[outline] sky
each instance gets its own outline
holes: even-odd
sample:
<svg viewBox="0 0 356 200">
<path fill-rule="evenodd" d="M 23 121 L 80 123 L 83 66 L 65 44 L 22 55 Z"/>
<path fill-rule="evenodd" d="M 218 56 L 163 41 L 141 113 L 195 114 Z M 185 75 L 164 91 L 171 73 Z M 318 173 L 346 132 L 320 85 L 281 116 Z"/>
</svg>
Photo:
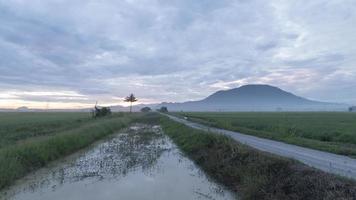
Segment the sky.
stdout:
<svg viewBox="0 0 356 200">
<path fill-rule="evenodd" d="M 97 101 L 102 105 L 125 105 L 123 98 L 131 93 L 135 94 L 141 103 L 176 102 L 201 99 L 218 90 L 233 88 L 248 84 L 269 84 L 301 96 L 316 100 L 356 104 L 356 0 L 195 0 L 30 0 L 0 0 L 0 108 L 16 108 L 22 106 L 33 108 L 79 108 L 91 106 Z"/>
</svg>

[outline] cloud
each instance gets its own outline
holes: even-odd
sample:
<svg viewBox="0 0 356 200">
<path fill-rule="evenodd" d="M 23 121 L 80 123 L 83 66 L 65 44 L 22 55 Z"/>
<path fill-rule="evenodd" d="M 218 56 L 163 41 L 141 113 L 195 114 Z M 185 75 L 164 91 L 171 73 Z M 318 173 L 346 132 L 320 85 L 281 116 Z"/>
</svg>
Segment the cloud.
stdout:
<svg viewBox="0 0 356 200">
<path fill-rule="evenodd" d="M 339 101 L 355 103 L 356 94 L 344 92 L 355 86 L 356 62 L 354 58 L 356 50 L 351 44 L 355 44 L 356 2 L 349 0 L 328 1 L 324 0 L 307 1 L 303 0 L 284 1 L 280 0 L 266 1 L 224 0 L 220 1 L 208 0 L 199 1 L 179 0 L 170 1 L 156 0 L 97 1 L 91 0 L 86 1 L 74 0 L 49 1 L 37 0 L 30 1 L 18 0 L 10 1 L 0 0 L 0 84 L 3 101 L 13 99 L 14 94 L 7 91 L 16 91 L 16 99 L 22 102 L 52 102 L 72 104 L 76 106 L 90 103 L 99 100 L 105 104 L 118 103 L 118 99 L 132 92 L 150 102 L 191 100 L 203 98 L 218 89 L 225 89 L 248 83 L 268 83 L 314 99 Z M 57 91 L 69 91 L 81 97 L 68 97 L 64 95 L 49 95 Z M 17 95 L 23 91 L 26 95 Z M 28 95 L 38 93 L 43 95 Z"/>
</svg>

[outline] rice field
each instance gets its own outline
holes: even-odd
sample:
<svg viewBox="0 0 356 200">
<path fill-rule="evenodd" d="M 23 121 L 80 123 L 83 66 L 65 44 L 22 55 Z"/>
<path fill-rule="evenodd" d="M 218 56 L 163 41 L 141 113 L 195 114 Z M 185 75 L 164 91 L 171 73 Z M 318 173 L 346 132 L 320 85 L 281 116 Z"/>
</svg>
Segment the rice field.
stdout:
<svg viewBox="0 0 356 200">
<path fill-rule="evenodd" d="M 52 161 L 81 149 L 102 138 L 113 133 L 118 130 L 127 126 L 132 121 L 135 116 L 133 115 L 115 114 L 109 117 L 97 119 L 90 118 L 89 113 L 0 113 L 0 189 L 10 185 L 15 180 L 35 170 L 44 166 L 48 163 Z"/>
<path fill-rule="evenodd" d="M 175 114 L 182 116 L 188 117 L 188 119 L 194 121 L 217 127 L 240 132 L 266 138 L 282 141 L 289 143 L 339 154 L 351 156 L 356 156 L 356 113 L 338 112 L 229 112 L 222 113 L 214 112 L 189 112 L 185 113 L 181 112 Z"/>
</svg>

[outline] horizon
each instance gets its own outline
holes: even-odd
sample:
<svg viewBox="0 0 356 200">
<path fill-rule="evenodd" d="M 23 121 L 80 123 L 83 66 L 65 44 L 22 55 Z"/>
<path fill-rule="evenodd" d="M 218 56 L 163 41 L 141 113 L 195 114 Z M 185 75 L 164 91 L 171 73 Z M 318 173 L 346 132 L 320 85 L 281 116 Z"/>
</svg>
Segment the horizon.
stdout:
<svg viewBox="0 0 356 200">
<path fill-rule="evenodd" d="M 103 106 L 114 105 L 129 106 L 122 100 L 132 92 L 140 100 L 135 104 L 146 104 L 166 102 L 183 102 L 203 99 L 217 91 L 235 88 L 249 84 L 264 84 L 271 85 L 304 98 L 326 102 L 344 103 L 350 105 L 356 105 L 356 58 L 356 48 L 350 44 L 355 44 L 356 2 L 344 0 L 330 2 L 326 0 L 305 1 L 235 1 L 231 0 L 194 2 L 186 0 L 168 2 L 159 0 L 95 1 L 66 0 L 53 2 L 37 0 L 33 1 L 15 0 L 17 1 L 0 1 L 0 91 L 0 109 L 14 109 L 25 106 L 31 109 L 76 109 L 93 107 L 96 101 Z"/>
<path fill-rule="evenodd" d="M 336 102 L 328 102 L 305 98 L 294 94 L 272 85 L 264 84 L 246 84 L 248 85 L 243 85 L 239 87 L 228 89 L 219 90 L 207 96 L 202 99 L 193 100 L 193 101 L 172 102 L 168 102 L 146 103 L 134 102 L 133 101 L 132 106 L 156 106 L 162 104 L 162 106 L 167 106 L 163 104 L 178 104 L 185 103 L 198 102 L 203 101 L 214 95 L 218 94 L 220 92 L 225 92 L 230 91 L 244 87 L 253 86 L 267 87 L 277 89 L 273 92 L 275 92 L 279 90 L 285 94 L 282 95 L 290 94 L 296 97 L 300 97 L 305 100 L 309 101 L 313 101 L 321 103 L 330 103 L 335 105 L 339 105 L 337 109 L 335 110 L 335 107 L 328 111 L 344 110 L 345 112 L 346 110 L 346 106 L 354 106 L 351 104 L 342 103 Z M 1 111 L 1 109 L 8 110 L 41 110 L 73 110 L 90 109 L 94 106 L 93 105 L 89 105 L 81 107 L 67 108 L 68 107 L 56 108 L 50 108 L 49 103 L 48 105 L 47 103 L 46 108 L 38 107 L 39 108 L 33 107 L 22 106 L 15 108 L 0 108 Z M 120 109 L 126 108 L 124 109 L 129 109 L 130 105 L 116 104 L 101 104 L 97 102 L 95 103 L 99 105 L 97 106 L 106 107 L 116 107 L 118 106 L 122 108 Z M 276 108 L 271 105 L 273 109 L 277 109 Z M 341 107 L 343 106 L 345 106 L 342 110 Z M 319 110 L 322 111 L 326 111 L 324 110 Z M 127 104 L 129 103 L 125 103 L 123 104 Z M 314 110 L 309 110 L 312 111 Z"/>
</svg>

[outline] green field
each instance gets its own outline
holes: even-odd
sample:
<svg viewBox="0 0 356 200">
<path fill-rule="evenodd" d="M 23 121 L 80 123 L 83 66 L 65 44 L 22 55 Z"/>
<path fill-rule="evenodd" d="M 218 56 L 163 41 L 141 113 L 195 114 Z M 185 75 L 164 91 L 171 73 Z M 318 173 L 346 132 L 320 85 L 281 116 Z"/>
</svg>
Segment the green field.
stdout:
<svg viewBox="0 0 356 200">
<path fill-rule="evenodd" d="M 165 133 L 178 145 L 181 150 L 193 160 L 208 174 L 213 178 L 239 194 L 239 199 L 305 199 L 313 200 L 318 199 L 322 200 L 327 199 L 354 199 L 356 195 L 356 186 L 355 182 L 325 173 L 306 166 L 294 160 L 283 158 L 255 150 L 237 142 L 226 136 L 214 134 L 191 128 L 179 123 L 173 121 L 163 117 L 161 120 L 161 125 Z"/>
<path fill-rule="evenodd" d="M 255 150 L 223 136 L 197 130 L 172 121 L 156 113 L 141 114 L 115 113 L 111 116 L 95 119 L 91 118 L 87 113 L 0 113 L 0 189 L 10 185 L 16 180 L 35 170 L 40 168 L 52 161 L 68 155 L 126 127 L 132 123 L 160 124 L 166 134 L 176 143 L 178 147 L 208 174 L 213 178 L 240 195 L 241 199 L 348 199 L 356 196 L 356 187 L 354 182 L 307 167 L 299 162 Z M 350 130 L 342 133 L 351 135 L 354 128 L 355 115 L 344 113 L 180 113 L 180 115 L 188 116 L 192 120 L 212 125 L 231 129 L 247 131 L 252 134 L 289 141 L 308 141 L 313 145 L 317 143 L 336 146 L 355 147 L 355 143 L 345 142 L 332 142 L 316 137 L 319 135 L 309 130 L 323 130 L 331 132 L 338 130 Z M 302 135 L 290 132 L 287 136 L 281 137 L 293 123 L 295 130 L 308 130 Z M 271 125 L 259 131 L 263 125 Z M 342 125 L 334 126 L 342 121 Z M 281 130 L 279 134 L 273 130 Z M 308 132 L 314 137 L 309 138 Z M 238 121 L 242 125 L 236 126 Z M 327 140 L 337 139 L 332 137 Z M 272 124 L 278 128 L 273 128 Z"/>
<path fill-rule="evenodd" d="M 213 126 L 266 138 L 283 141 L 289 143 L 339 154 L 356 157 L 356 113 L 336 112 L 263 112 L 219 113 L 210 112 L 202 113 L 197 112 L 183 113 L 175 113 L 181 116 L 187 116 L 191 120 Z"/>
<path fill-rule="evenodd" d="M 121 113 L 116 113 L 109 117 L 105 117 L 96 119 L 91 118 L 88 113 L 0 113 L 0 189 L 9 185 L 15 180 L 45 165 L 49 162 L 74 152 L 104 137 L 113 133 L 118 130 L 127 126 L 137 117 L 137 114 L 128 115 Z"/>
<path fill-rule="evenodd" d="M 74 128 L 86 123 L 91 120 L 88 113 L 0 113 L 0 149 L 6 146 L 15 144 L 15 143 L 28 138 L 49 135 L 62 131 Z"/>
</svg>

